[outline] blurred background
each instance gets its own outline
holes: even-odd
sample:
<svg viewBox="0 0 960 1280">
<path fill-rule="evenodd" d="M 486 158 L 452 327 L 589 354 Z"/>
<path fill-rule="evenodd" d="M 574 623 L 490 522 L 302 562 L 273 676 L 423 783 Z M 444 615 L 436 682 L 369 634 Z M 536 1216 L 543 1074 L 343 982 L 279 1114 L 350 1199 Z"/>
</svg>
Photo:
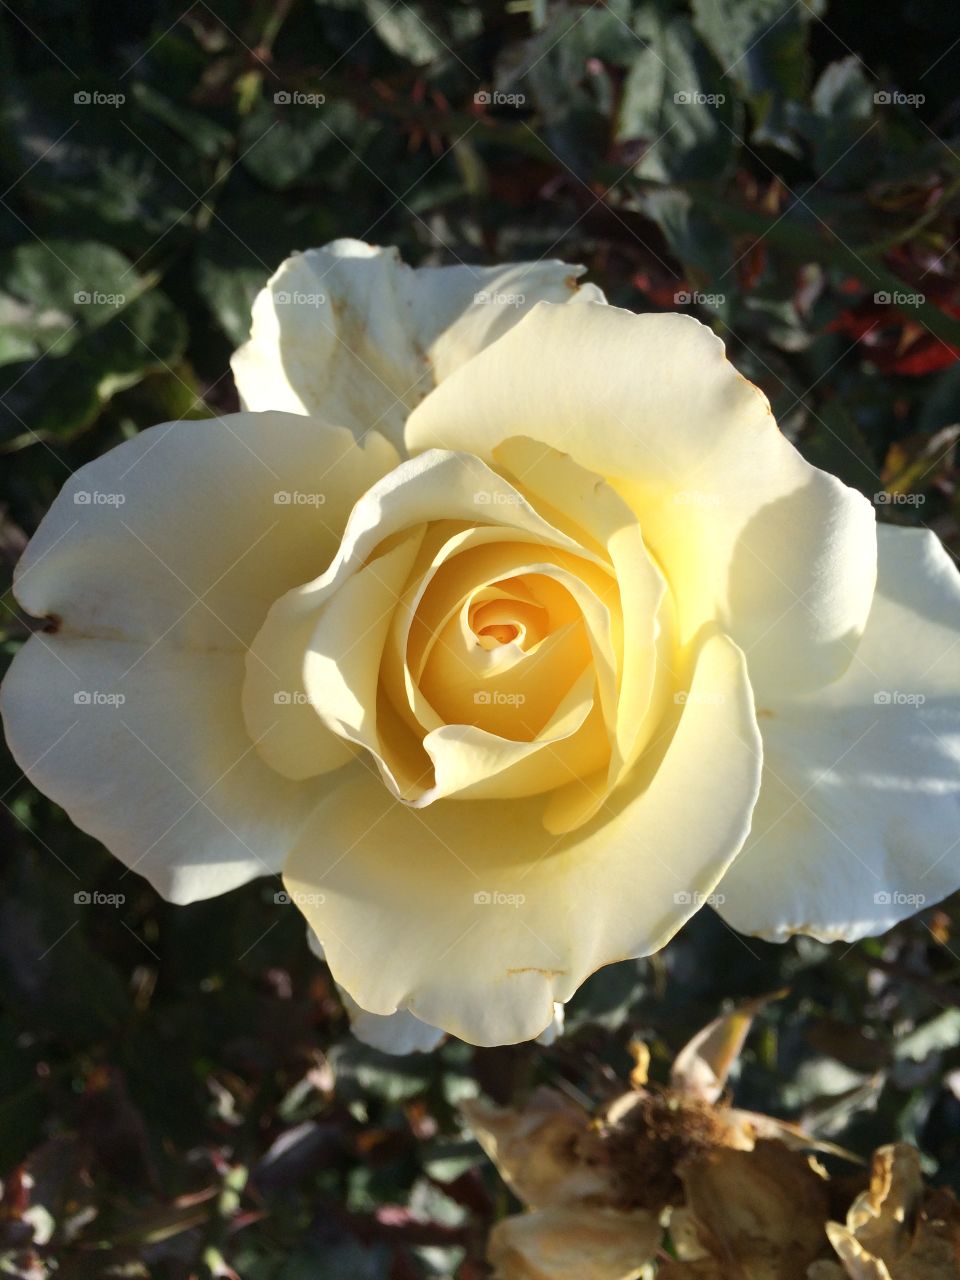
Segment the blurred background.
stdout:
<svg viewBox="0 0 960 1280">
<path fill-rule="evenodd" d="M 254 294 L 288 253 L 346 235 L 397 246 L 410 264 L 561 258 L 586 264 L 611 301 L 639 311 L 685 310 L 716 328 L 738 368 L 767 392 L 782 427 L 809 459 L 870 496 L 882 520 L 931 526 L 958 552 L 956 444 L 960 414 L 960 14 L 933 0 L 676 0 L 476 3 L 409 0 L 207 0 L 123 4 L 0 0 L 0 642 L 5 663 L 27 633 L 8 588 L 19 551 L 70 471 L 155 421 L 218 414 L 238 407 L 227 359 L 245 337 Z M 458 1118 L 457 1102 L 481 1092 L 506 1102 L 547 1081 L 578 1097 L 604 1097 L 629 1073 L 631 1036 L 652 1046 L 651 1076 L 663 1078 L 675 1050 L 729 1000 L 789 987 L 758 1019 L 733 1087 L 738 1103 L 808 1123 L 819 1135 L 862 1152 L 901 1136 L 920 1145 L 931 1180 L 960 1186 L 960 946 L 955 902 L 928 909 L 882 939 L 829 947 L 804 938 L 780 947 L 735 935 L 707 908 L 657 957 L 600 971 L 568 1007 L 568 1033 L 554 1045 L 481 1050 L 452 1042 L 431 1056 L 391 1059 L 355 1043 L 325 967 L 308 954 L 301 917 L 266 880 L 207 903 L 170 907 L 33 791 L 6 756 L 0 766 L 0 1270 L 21 1277 L 240 1275 L 245 1280 L 480 1280 L 486 1229 L 513 1204 Z"/>
</svg>

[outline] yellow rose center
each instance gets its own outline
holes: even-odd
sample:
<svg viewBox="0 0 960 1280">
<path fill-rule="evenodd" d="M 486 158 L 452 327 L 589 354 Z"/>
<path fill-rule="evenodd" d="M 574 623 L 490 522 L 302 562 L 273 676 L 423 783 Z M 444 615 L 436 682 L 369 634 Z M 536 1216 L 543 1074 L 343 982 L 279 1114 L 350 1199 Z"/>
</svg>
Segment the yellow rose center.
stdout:
<svg viewBox="0 0 960 1280">
<path fill-rule="evenodd" d="M 590 647 L 578 605 L 563 585 L 542 573 L 527 572 L 489 582 L 472 578 L 491 561 L 487 548 L 453 557 L 427 587 L 416 615 L 428 632 L 421 656 L 415 641 L 410 645 L 411 672 L 424 698 L 444 723 L 471 725 L 514 741 L 532 741 L 541 732 L 590 661 Z M 530 548 L 513 548 L 509 555 L 530 554 Z"/>
<path fill-rule="evenodd" d="M 249 666 L 244 710 L 271 760 L 294 776 L 302 776 L 308 751 L 331 754 L 325 732 L 370 752 L 390 790 L 404 802 L 421 808 L 441 799 L 499 799 L 552 793 L 543 814 L 549 829 L 562 831 L 588 820 L 636 761 L 664 715 L 670 678 L 670 605 L 664 582 L 645 548 L 635 515 L 609 485 L 556 451 L 544 452 L 521 438 L 499 452 L 503 475 L 475 457 L 439 451 L 400 465 L 357 511 L 344 536 L 345 557 L 275 607 L 257 640 Z"/>
<path fill-rule="evenodd" d="M 487 651 L 515 642 L 526 651 L 545 637 L 549 623 L 545 608 L 534 600 L 526 600 L 516 592 L 525 588 L 518 580 L 514 582 L 499 582 L 477 594 L 469 604 L 468 613 L 469 625 L 476 638 L 476 643 Z"/>
</svg>

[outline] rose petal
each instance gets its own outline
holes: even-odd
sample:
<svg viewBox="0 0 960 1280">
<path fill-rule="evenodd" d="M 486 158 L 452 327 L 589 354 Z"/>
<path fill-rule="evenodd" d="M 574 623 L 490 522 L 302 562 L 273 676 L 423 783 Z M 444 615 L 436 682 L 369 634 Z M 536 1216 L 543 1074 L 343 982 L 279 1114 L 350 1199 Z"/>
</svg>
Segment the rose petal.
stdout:
<svg viewBox="0 0 960 1280">
<path fill-rule="evenodd" d="M 597 818 L 569 835 L 554 837 L 542 825 L 542 801 L 441 801 L 420 812 L 393 800 L 380 781 L 358 765 L 339 776 L 349 779 L 319 806 L 288 861 L 284 876 L 293 894 L 323 894 L 303 910 L 325 944 L 332 974 L 364 1008 L 384 1015 L 402 1007 L 474 1044 L 502 1044 L 533 1038 L 551 1021 L 554 1000 L 565 1001 L 599 965 L 657 950 L 700 905 L 743 842 L 759 781 L 759 742 L 742 655 L 728 639 L 718 635 L 705 637 L 686 705 L 658 767 L 642 762 Z M 697 803 L 690 803 L 691 779 L 696 781 Z"/>
<path fill-rule="evenodd" d="M 752 832 L 742 853 L 723 880 L 721 913 L 735 928 L 779 940 L 799 931 L 830 941 L 879 933 L 960 886 L 957 851 L 960 816 L 960 576 L 937 538 L 929 531 L 880 526 L 880 571 L 874 607 L 855 660 L 841 680 L 808 697 L 770 698 L 757 709 L 764 741 L 766 767 Z"/>
<path fill-rule="evenodd" d="M 351 1031 L 359 1041 L 381 1052 L 397 1056 L 418 1052 L 431 1053 L 446 1038 L 446 1032 L 423 1022 L 405 1010 L 389 1015 L 371 1014 L 361 1008 L 342 987 L 337 986 L 337 991 L 350 1020 Z M 307 934 L 308 947 L 321 962 L 326 960 L 325 949 L 315 933 L 308 927 Z"/>
<path fill-rule="evenodd" d="M 457 266 L 413 269 L 402 262 L 398 251 L 344 238 L 286 259 L 254 302 L 251 337 L 233 356 L 232 369 L 245 408 L 321 414 L 362 434 L 373 426 L 401 445 L 405 416 L 436 384 L 516 323 L 538 301 L 604 300 L 596 286 L 576 284 L 585 269 L 554 260 L 489 267 Z"/>
<path fill-rule="evenodd" d="M 875 518 L 869 502 L 833 477 L 809 465 L 777 429 L 765 397 L 726 361 L 721 340 L 692 318 L 679 315 L 642 315 L 588 304 L 572 309 L 544 304 L 440 385 L 412 413 L 404 433 L 409 450 L 468 448 L 487 459 L 511 436 L 529 436 L 568 454 L 580 465 L 608 479 L 637 511 L 645 542 L 662 567 L 678 607 L 679 643 L 684 645 L 706 623 L 719 623 L 747 653 L 753 685 L 760 692 L 816 687 L 838 676 L 849 664 L 869 611 L 876 571 Z"/>
<path fill-rule="evenodd" d="M 682 670 L 675 666 L 673 602 L 659 569 L 648 554 L 634 513 L 612 487 L 565 455 L 526 438 L 507 440 L 495 450 L 496 462 L 536 500 L 538 508 L 559 527 L 587 544 L 603 547 L 610 560 L 619 594 L 619 674 L 616 712 L 611 732 L 614 745 L 605 782 L 599 775 L 586 770 L 552 798 L 546 819 L 548 827 L 559 834 L 593 817 L 609 791 L 639 757 L 663 718 L 668 691 L 682 683 Z"/>
<path fill-rule="evenodd" d="M 150 429 L 81 469 L 68 481 L 27 548 L 16 573 L 16 595 L 28 613 L 55 619 L 53 633 L 35 635 L 18 654 L 3 684 L 2 703 L 7 738 L 17 761 L 34 783 L 66 809 L 72 820 L 176 901 L 188 901 L 225 891 L 281 864 L 293 835 L 318 799 L 318 785 L 291 784 L 263 765 L 245 728 L 240 707 L 244 654 L 275 594 L 317 573 L 334 553 L 351 504 L 396 460 L 392 447 L 373 433 L 362 450 L 349 433 L 315 420 L 286 414 L 240 414 L 220 419 L 169 423 Z M 293 493 L 323 494 L 323 504 L 293 502 Z M 339 761 L 349 757 L 339 740 L 332 742 Z M 278 491 L 292 500 L 275 503 Z"/>
<path fill-rule="evenodd" d="M 337 990 L 349 1017 L 352 1034 L 360 1041 L 381 1052 L 396 1056 L 401 1056 L 417 1052 L 431 1052 L 446 1039 L 446 1032 L 422 1021 L 405 1009 L 389 1015 L 371 1014 L 361 1008 L 343 988 L 338 986 Z M 546 1046 L 551 1046 L 564 1031 L 564 1005 L 555 1004 L 553 1020 L 536 1041 Z M 324 948 L 314 932 L 308 928 L 307 935 L 309 948 L 321 960 L 326 960 Z"/>
<path fill-rule="evenodd" d="M 395 1056 L 401 1056 L 413 1053 L 429 1053 L 441 1045 L 447 1034 L 441 1029 L 425 1023 L 406 1010 L 401 1010 L 389 1015 L 372 1014 L 362 1009 L 343 988 L 337 988 L 349 1016 L 352 1034 L 361 1042 L 383 1053 Z"/>
<path fill-rule="evenodd" d="M 492 705 L 494 732 L 470 725 L 479 712 L 474 700 L 478 690 L 492 697 L 502 691 L 496 678 L 482 679 L 456 668 L 445 645 L 436 646 L 443 661 L 427 667 L 420 685 L 428 699 L 435 688 L 433 703 L 445 722 L 411 747 L 395 736 L 392 742 L 382 732 L 383 714 L 376 716 L 379 665 L 392 609 L 403 589 L 398 574 L 379 569 L 384 560 L 393 559 L 409 544 L 405 542 L 346 581 L 321 612 L 305 661 L 305 684 L 314 705 L 329 725 L 372 752 L 393 792 L 421 806 L 457 789 L 497 785 L 496 795 L 536 793 L 576 776 L 579 767 L 593 767 L 608 754 L 603 733 L 578 734 L 590 714 L 597 677 L 593 670 L 583 671 L 585 680 L 574 681 L 564 699 L 562 682 L 567 669 L 563 642 L 570 632 L 550 636 L 506 683 L 520 701 L 509 709 Z M 517 566 L 517 573 L 553 576 L 565 585 L 597 630 L 605 629 L 606 613 L 583 584 L 567 570 L 546 564 Z M 436 765 L 436 780 L 421 778 L 424 750 Z M 536 729 L 529 740 L 513 741 L 513 730 Z M 534 763 L 536 752 L 545 758 L 517 773 L 513 764 Z M 360 640 L 349 643 L 354 627 L 359 625 Z M 408 568 L 416 547 L 405 553 Z M 518 550 L 507 543 L 511 560 Z M 568 741 L 571 752 L 557 746 Z M 583 655 L 573 673 L 583 668 Z"/>
</svg>

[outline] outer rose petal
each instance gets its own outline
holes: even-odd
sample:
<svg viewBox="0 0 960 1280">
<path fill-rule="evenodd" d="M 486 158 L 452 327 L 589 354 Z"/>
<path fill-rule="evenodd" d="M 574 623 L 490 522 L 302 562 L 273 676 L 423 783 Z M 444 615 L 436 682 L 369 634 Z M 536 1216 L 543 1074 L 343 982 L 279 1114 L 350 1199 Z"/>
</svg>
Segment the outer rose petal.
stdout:
<svg viewBox="0 0 960 1280">
<path fill-rule="evenodd" d="M 509 436 L 528 436 L 567 453 L 618 488 L 637 511 L 645 543 L 657 557 L 676 600 L 681 643 L 686 643 L 706 623 L 718 622 L 746 652 L 756 691 L 817 687 L 839 675 L 848 665 L 869 612 L 876 572 L 875 515 L 866 498 L 808 464 L 778 430 L 765 397 L 726 361 L 722 342 L 707 328 L 686 315 L 643 315 L 587 304 L 570 310 L 544 304 L 440 385 L 410 416 L 404 436 L 412 454 L 428 448 L 469 449 L 487 460 Z"/>
<path fill-rule="evenodd" d="M 873 610 L 853 664 L 839 681 L 807 697 L 771 699 L 757 709 L 764 741 L 765 771 L 751 836 L 720 886 L 726 900 L 720 912 L 736 929 L 780 940 L 799 931 L 828 941 L 873 935 L 959 888 L 960 868 L 960 577 L 946 552 L 931 531 L 879 526 L 879 578 Z"/>
<path fill-rule="evenodd" d="M 447 1034 L 443 1030 L 422 1022 L 404 1009 L 390 1015 L 371 1014 L 362 1009 L 342 987 L 338 986 L 337 990 L 350 1020 L 351 1031 L 358 1040 L 383 1053 L 400 1056 L 418 1052 L 431 1052 L 441 1044 Z M 309 949 L 322 961 L 326 960 L 325 949 L 313 930 L 308 927 L 307 938 Z"/>
<path fill-rule="evenodd" d="M 240 713 L 245 651 L 275 598 L 320 571 L 334 554 L 352 502 L 397 461 L 393 448 L 374 432 L 362 448 L 349 432 L 300 415 L 240 414 L 210 421 L 169 423 L 149 429 L 81 469 L 68 481 L 21 558 L 15 581 L 18 600 L 34 616 L 55 618 L 55 632 L 33 636 L 16 657 L 1 689 L 6 734 L 16 760 L 35 784 L 66 809 L 73 821 L 177 902 L 218 894 L 280 865 L 325 783 L 288 781 L 262 763 Z M 275 502 L 276 492 L 324 493 L 323 505 Z M 339 760 L 351 758 L 330 738 Z"/>
<path fill-rule="evenodd" d="M 441 1029 L 425 1023 L 406 1010 L 398 1010 L 395 1014 L 383 1015 L 369 1013 L 361 1008 L 344 989 L 340 988 L 340 994 L 349 1015 L 352 1032 L 358 1040 L 386 1054 L 401 1056 L 416 1052 L 430 1053 L 441 1044 L 446 1037 L 446 1033 Z"/>
<path fill-rule="evenodd" d="M 350 1018 L 351 1031 L 358 1040 L 386 1054 L 401 1056 L 416 1052 L 431 1052 L 447 1038 L 445 1031 L 422 1021 L 406 1009 L 388 1015 L 372 1014 L 362 1009 L 343 988 L 337 988 Z M 563 1005 L 555 1003 L 553 1020 L 536 1039 L 538 1044 L 551 1046 L 563 1030 Z"/>
<path fill-rule="evenodd" d="M 431 1052 L 441 1044 L 446 1037 L 445 1031 L 422 1021 L 407 1010 L 402 1010 L 386 1015 L 368 1013 L 339 985 L 338 992 L 350 1019 L 351 1031 L 358 1040 L 386 1054 L 401 1056 L 416 1052 Z M 539 1043 L 549 1046 L 562 1034 L 564 1023 L 564 1006 L 556 1003 L 552 1022 L 537 1039 Z M 308 946 L 320 960 L 326 960 L 324 948 L 314 932 L 308 928 Z"/>
<path fill-rule="evenodd" d="M 604 300 L 594 285 L 578 286 L 576 280 L 586 269 L 554 260 L 489 267 L 457 266 L 413 269 L 402 262 L 398 250 L 342 239 L 287 259 L 254 301 L 251 338 L 232 358 L 234 376 L 244 407 L 256 410 L 276 409 L 320 415 L 362 433 L 373 426 L 401 445 L 406 414 L 440 381 L 505 332 L 538 301 Z"/>
<path fill-rule="evenodd" d="M 552 1018 L 554 1000 L 565 1001 L 599 965 L 657 950 L 692 915 L 739 850 L 748 828 L 760 778 L 759 739 L 742 655 L 726 637 L 714 634 L 704 641 L 683 715 L 657 768 L 640 765 L 592 822 L 558 838 L 545 830 L 539 801 L 440 801 L 421 812 L 399 803 L 360 763 L 350 767 L 351 779 L 323 800 L 298 840 L 285 869 L 285 881 L 324 944 L 333 975 L 364 1009 L 387 1015 L 401 1007 L 471 1043 L 492 1045 L 528 1040 L 543 1031 Z M 502 895 L 524 895 L 518 905 Z"/>
</svg>

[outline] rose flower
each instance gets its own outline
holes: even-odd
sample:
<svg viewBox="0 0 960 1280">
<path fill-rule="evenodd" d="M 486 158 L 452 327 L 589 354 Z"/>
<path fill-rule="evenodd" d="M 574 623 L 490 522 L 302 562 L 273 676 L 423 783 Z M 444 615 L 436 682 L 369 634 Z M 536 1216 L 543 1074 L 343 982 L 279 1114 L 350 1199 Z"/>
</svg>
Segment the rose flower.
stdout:
<svg viewBox="0 0 960 1280">
<path fill-rule="evenodd" d="M 955 843 L 960 806 L 960 577 L 933 532 L 879 525 L 866 498 L 805 461 L 779 430 L 764 395 L 735 371 L 711 330 L 682 314 L 635 314 L 609 306 L 564 263 L 410 270 L 395 253 L 341 240 L 285 262 L 255 303 L 251 338 L 233 360 L 244 413 L 152 427 L 79 470 L 66 484 L 21 559 L 15 589 L 25 611 L 47 622 L 18 653 L 2 690 L 6 733 L 22 770 L 83 828 L 177 903 L 219 894 L 261 874 L 281 872 L 368 1038 L 386 1049 L 426 1048 L 447 1031 L 479 1045 L 519 1041 L 545 1032 L 562 1004 L 597 967 L 658 950 L 706 902 L 737 929 L 777 940 L 801 931 L 829 941 L 875 934 L 960 885 Z"/>
</svg>

